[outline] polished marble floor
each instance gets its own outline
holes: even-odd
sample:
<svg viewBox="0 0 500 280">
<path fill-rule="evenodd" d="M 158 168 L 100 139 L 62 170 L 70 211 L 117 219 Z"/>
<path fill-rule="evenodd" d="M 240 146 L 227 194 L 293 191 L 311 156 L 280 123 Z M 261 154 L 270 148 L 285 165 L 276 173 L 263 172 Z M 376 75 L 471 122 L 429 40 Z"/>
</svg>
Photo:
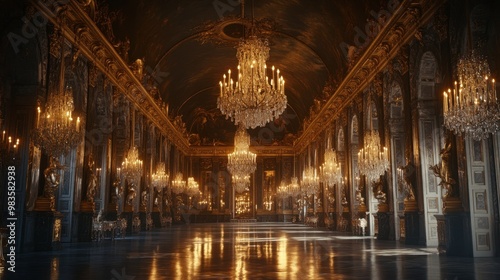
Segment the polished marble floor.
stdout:
<svg viewBox="0 0 500 280">
<path fill-rule="evenodd" d="M 179 225 L 128 236 L 123 239 L 107 240 L 97 243 L 76 243 L 64 244 L 62 251 L 25 253 L 17 256 L 16 263 L 16 273 L 5 273 L 2 279 L 111 279 L 115 280 L 150 279 L 385 279 L 500 279 L 500 258 L 463 258 L 439 256 L 434 248 L 414 246 L 406 246 L 395 241 L 381 241 L 369 237 L 347 236 L 328 231 L 291 223 L 220 223 L 218 224 L 201 224 Z"/>
</svg>

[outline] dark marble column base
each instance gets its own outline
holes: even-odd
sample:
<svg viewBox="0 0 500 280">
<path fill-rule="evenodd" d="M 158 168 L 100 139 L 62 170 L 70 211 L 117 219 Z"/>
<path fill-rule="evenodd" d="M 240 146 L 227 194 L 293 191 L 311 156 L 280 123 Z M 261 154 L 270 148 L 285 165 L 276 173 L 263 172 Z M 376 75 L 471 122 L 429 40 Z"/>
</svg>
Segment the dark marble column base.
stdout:
<svg viewBox="0 0 500 280">
<path fill-rule="evenodd" d="M 419 213 L 417 212 L 405 212 L 404 217 L 405 215 L 405 244 L 414 245 L 418 245 L 419 243 Z"/>
<path fill-rule="evenodd" d="M 141 226 L 140 227 L 141 231 L 146 231 L 146 226 L 147 222 L 146 220 L 147 216 L 145 212 L 141 212 L 140 211 L 139 216 L 141 222 Z"/>
<path fill-rule="evenodd" d="M 472 257 L 472 238 L 470 232 L 470 221 L 468 213 L 462 212 L 456 212 L 452 213 L 446 213 L 442 215 L 435 215 L 438 223 L 438 249 L 439 253 L 449 256 Z"/>
<path fill-rule="evenodd" d="M 36 230 L 35 235 L 35 251 L 44 251 L 59 250 L 61 249 L 61 245 L 60 241 L 61 237 L 61 221 L 63 216 L 60 212 L 52 211 L 46 211 L 42 212 L 36 212 L 35 225 Z"/>
<path fill-rule="evenodd" d="M 133 212 L 122 212 L 121 217 L 126 219 L 127 223 L 126 234 L 130 234 L 134 231 L 132 229 L 133 223 Z"/>
<path fill-rule="evenodd" d="M 151 214 L 153 221 L 153 226 L 156 228 L 161 228 L 161 217 L 160 212 L 152 212 Z"/>
<path fill-rule="evenodd" d="M 79 213 L 78 214 L 78 241 L 81 242 L 88 242 L 92 241 L 92 228 L 93 216 L 93 212 L 81 212 Z"/>
<path fill-rule="evenodd" d="M 390 217 L 388 212 L 379 212 L 377 213 L 378 225 L 378 232 L 377 239 L 380 240 L 389 240 L 390 230 Z"/>
</svg>

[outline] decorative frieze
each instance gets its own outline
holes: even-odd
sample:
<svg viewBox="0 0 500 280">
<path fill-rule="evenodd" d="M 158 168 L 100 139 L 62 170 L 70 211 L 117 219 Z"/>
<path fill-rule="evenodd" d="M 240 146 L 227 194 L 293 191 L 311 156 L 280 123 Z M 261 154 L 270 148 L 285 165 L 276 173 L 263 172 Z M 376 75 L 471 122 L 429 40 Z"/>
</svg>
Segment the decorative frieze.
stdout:
<svg viewBox="0 0 500 280">
<path fill-rule="evenodd" d="M 60 29 L 60 34 L 64 37 L 72 44 L 78 47 L 83 55 L 104 74 L 108 77 L 109 81 L 113 83 L 119 92 L 124 94 L 141 112 L 145 116 L 161 130 L 163 134 L 168 135 L 176 146 L 185 154 L 189 154 L 189 146 L 187 138 L 175 128 L 169 119 L 165 110 L 159 107 L 131 70 L 127 64 L 117 52 L 108 38 L 82 8 L 78 2 L 70 1 L 64 5 L 56 1 L 43 0 L 32 3 L 47 19 Z M 56 50 L 58 46 L 54 43 L 60 41 L 55 38 L 51 38 L 50 53 L 55 55 L 61 52 Z M 64 9 L 64 17 L 58 14 Z M 54 36 L 58 36 L 58 32 L 54 32 Z M 61 24 L 61 19 L 64 19 L 64 24 Z M 101 27 L 108 25 L 101 25 Z"/>
<path fill-rule="evenodd" d="M 327 128 L 323 124 L 330 122 L 339 117 L 344 108 L 352 104 L 353 99 L 373 80 L 376 74 L 383 70 L 388 63 L 399 53 L 400 48 L 407 44 L 413 37 L 418 28 L 426 23 L 443 3 L 443 0 L 435 1 L 422 1 L 410 0 L 401 2 L 399 7 L 373 40 L 372 44 L 367 48 L 344 80 L 317 114 L 307 122 L 303 132 L 295 143 L 295 150 L 300 153 Z M 331 113 L 334 107 L 334 114 Z"/>
</svg>

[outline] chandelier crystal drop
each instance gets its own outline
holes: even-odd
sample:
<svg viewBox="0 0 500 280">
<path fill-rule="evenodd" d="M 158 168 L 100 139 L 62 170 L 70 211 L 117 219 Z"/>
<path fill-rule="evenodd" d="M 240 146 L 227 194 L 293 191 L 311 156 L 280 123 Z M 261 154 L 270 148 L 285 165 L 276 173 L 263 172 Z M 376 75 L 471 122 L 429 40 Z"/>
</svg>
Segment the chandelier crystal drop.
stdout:
<svg viewBox="0 0 500 280">
<path fill-rule="evenodd" d="M 250 175 L 232 175 L 232 184 L 235 189 L 236 192 L 238 193 L 242 193 L 249 190 L 250 182 Z"/>
<path fill-rule="evenodd" d="M 296 177 L 292 177 L 291 180 L 291 182 L 289 186 L 289 192 L 291 197 L 292 195 L 292 198 L 297 197 L 301 192 L 300 186 L 298 182 L 298 178 Z"/>
<path fill-rule="evenodd" d="M 125 159 L 122 163 L 122 169 L 121 169 L 124 175 L 130 183 L 134 184 L 138 184 L 140 180 L 142 174 L 143 168 L 142 169 L 143 163 L 143 161 L 139 159 L 139 155 L 138 150 L 136 147 L 131 147 L 133 148 L 130 148 Z"/>
<path fill-rule="evenodd" d="M 195 181 L 193 177 L 188 177 L 187 184 L 185 192 L 189 197 L 198 196 L 200 193 L 199 186 L 197 182 Z"/>
<path fill-rule="evenodd" d="M 380 138 L 377 131 L 371 130 L 365 134 L 364 139 L 364 146 L 358 153 L 358 167 L 360 174 L 365 175 L 369 182 L 374 182 L 389 169 L 389 164 L 388 153 L 387 148 L 381 146 L 380 142 Z"/>
<path fill-rule="evenodd" d="M 176 194 L 180 194 L 184 192 L 186 188 L 186 182 L 187 181 L 183 180 L 183 174 L 179 172 L 175 175 L 174 180 L 172 180 L 171 186 L 172 192 Z"/>
<path fill-rule="evenodd" d="M 314 167 L 308 166 L 303 172 L 303 173 L 301 185 L 303 187 L 305 195 L 313 194 L 317 194 L 319 191 L 320 184 L 319 177 L 318 177 L 316 169 Z"/>
<path fill-rule="evenodd" d="M 233 153 L 228 155 L 228 160 L 227 169 L 232 174 L 233 184 L 238 192 L 241 192 L 248 188 L 250 184 L 250 174 L 256 171 L 256 154 L 249 151 L 250 141 L 250 137 L 245 128 L 240 124 L 235 134 L 234 145 L 235 147 Z"/>
<path fill-rule="evenodd" d="M 255 128 L 260 126 L 264 126 L 269 122 L 280 116 L 286 108 L 287 104 L 287 99 L 284 92 L 285 82 L 280 73 L 279 69 L 271 68 L 271 77 L 267 76 L 267 67 L 266 62 L 269 56 L 269 47 L 268 41 L 259 38 L 255 36 L 249 36 L 249 38 L 240 41 L 237 51 L 237 56 L 239 63 L 235 82 L 231 74 L 231 70 L 228 71 L 228 75 L 223 74 L 223 79 L 220 83 L 220 95 L 218 98 L 217 105 L 221 112 L 237 124 L 242 123 L 245 128 Z"/>
<path fill-rule="evenodd" d="M 458 81 L 454 83 L 454 88 L 444 92 L 443 102 L 444 120 L 444 126 L 457 135 L 464 134 L 471 137 L 477 141 L 488 138 L 491 134 L 499 131 L 500 109 L 497 100 L 495 79 L 491 79 L 489 66 L 486 58 L 472 51 L 460 59 L 457 65 Z"/>
<path fill-rule="evenodd" d="M 72 112 L 74 111 L 73 94 L 71 87 L 67 87 L 65 90 L 55 91 L 48 95 L 45 109 L 42 114 L 40 107 L 37 108 L 37 115 L 36 128 L 33 135 L 35 145 L 40 147 L 49 154 L 57 157 L 67 153 L 81 142 L 83 136 L 80 125 L 80 118 L 73 119 Z"/>
<path fill-rule="evenodd" d="M 276 193 L 276 197 L 280 199 L 284 199 L 290 196 L 290 185 L 287 185 L 283 179 L 277 189 Z"/>
<path fill-rule="evenodd" d="M 158 189 L 162 188 L 167 187 L 169 179 L 169 174 L 165 173 L 166 167 L 165 162 L 159 162 L 156 167 L 156 171 L 152 176 L 152 186 Z"/>
<path fill-rule="evenodd" d="M 336 184 L 340 183 L 342 178 L 341 170 L 341 166 L 338 162 L 336 152 L 331 148 L 325 150 L 324 157 L 325 161 L 320 168 L 320 173 L 322 181 L 326 183 L 328 187 L 332 187 Z"/>
</svg>

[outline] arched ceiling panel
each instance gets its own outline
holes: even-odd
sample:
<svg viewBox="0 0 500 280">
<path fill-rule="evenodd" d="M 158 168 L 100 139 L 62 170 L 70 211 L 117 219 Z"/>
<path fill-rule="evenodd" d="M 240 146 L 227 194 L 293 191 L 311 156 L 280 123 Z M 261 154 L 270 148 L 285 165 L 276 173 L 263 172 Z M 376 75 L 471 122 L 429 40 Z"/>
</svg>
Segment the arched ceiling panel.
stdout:
<svg viewBox="0 0 500 280">
<path fill-rule="evenodd" d="M 211 112 L 212 116 L 219 115 L 216 104 L 219 93 L 218 83 L 229 68 L 236 70 L 237 62 L 235 45 L 204 42 L 200 40 L 200 31 L 209 24 L 215 24 L 231 20 L 236 22 L 241 14 L 241 6 L 238 1 L 172 0 L 167 1 L 155 0 L 103 0 L 100 5 L 109 5 L 110 11 L 117 13 L 114 27 L 115 37 L 119 40 L 130 39 L 129 62 L 141 57 L 145 62 L 145 72 L 151 74 L 158 73 L 154 80 L 164 101 L 168 102 L 170 114 L 174 117 L 180 115 L 191 133 L 220 138 L 207 140 L 206 142 L 227 142 L 226 132 L 216 133 L 208 133 L 206 127 L 200 130 L 200 114 Z M 245 2 L 245 18 L 250 19 L 254 15 L 256 21 L 267 17 L 273 25 L 270 40 L 271 51 L 268 66 L 274 65 L 280 69 L 286 81 L 286 93 L 289 105 L 287 111 L 295 114 L 294 121 L 287 124 L 287 131 L 295 135 L 300 131 L 303 120 L 308 116 L 315 99 L 322 99 L 322 91 L 327 80 L 331 79 L 339 81 L 346 75 L 347 63 L 341 44 L 353 45 L 357 30 L 365 30 L 367 18 L 372 18 L 385 5 L 386 1 L 351 0 L 347 1 L 321 0 L 316 1 L 296 0 L 277 0 L 271 1 L 255 0 Z M 239 29 L 237 23 L 218 31 L 222 42 L 228 33 L 235 38 L 244 33 Z M 215 122 L 234 134 L 235 126 L 228 128 L 228 122 L 223 120 Z M 258 137 L 254 131 L 252 137 Z"/>
</svg>

